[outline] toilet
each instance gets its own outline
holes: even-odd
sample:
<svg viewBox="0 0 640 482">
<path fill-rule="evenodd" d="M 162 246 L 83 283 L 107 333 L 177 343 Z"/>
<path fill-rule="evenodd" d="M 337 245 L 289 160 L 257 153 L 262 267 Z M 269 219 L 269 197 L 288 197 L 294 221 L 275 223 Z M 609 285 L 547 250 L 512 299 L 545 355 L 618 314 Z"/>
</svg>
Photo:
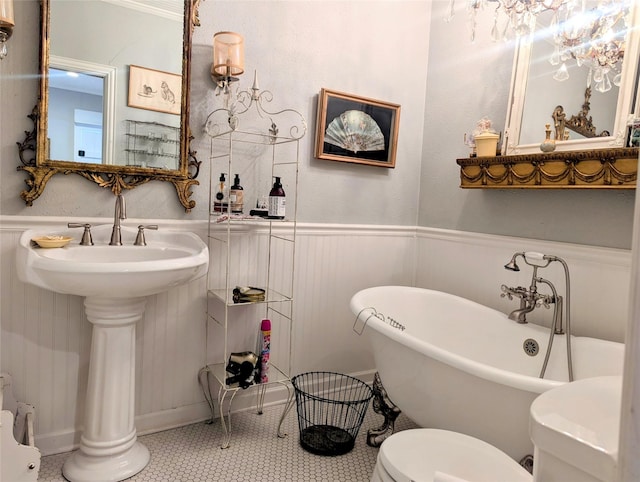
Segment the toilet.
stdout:
<svg viewBox="0 0 640 482">
<path fill-rule="evenodd" d="M 475 438 L 460 433 L 436 429 L 412 429 L 395 433 L 383 442 L 379 451 L 371 482 L 495 482 L 499 481 L 520 482 L 533 482 L 531 474 L 503 452 L 487 443 Z"/>
<path fill-rule="evenodd" d="M 535 399 L 530 408 L 530 433 L 534 446 L 534 480 L 548 482 L 578 481 L 583 482 L 599 482 L 615 480 L 617 463 L 622 384 L 622 376 L 606 376 L 578 380 L 545 392 Z"/>
<path fill-rule="evenodd" d="M 456 432 L 434 429 L 413 429 L 395 433 L 383 442 L 379 451 L 371 482 L 495 482 L 499 481 L 520 482 L 609 482 L 616 477 L 622 384 L 622 376 L 602 376 L 574 381 L 543 393 L 532 402 L 530 412 L 530 435 L 534 445 L 533 476 L 502 451 L 478 439 Z"/>
</svg>

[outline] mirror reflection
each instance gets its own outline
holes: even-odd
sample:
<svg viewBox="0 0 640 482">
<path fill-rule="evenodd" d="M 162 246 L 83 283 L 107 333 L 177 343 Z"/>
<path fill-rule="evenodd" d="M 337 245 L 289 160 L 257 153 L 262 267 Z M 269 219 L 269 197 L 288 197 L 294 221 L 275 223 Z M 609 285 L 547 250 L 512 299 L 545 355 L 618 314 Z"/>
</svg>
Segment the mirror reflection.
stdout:
<svg viewBox="0 0 640 482">
<path fill-rule="evenodd" d="M 628 134 L 627 119 L 637 110 L 638 32 L 631 27 L 638 22 L 638 6 L 630 0 L 611 2 L 603 0 L 585 0 L 566 4 L 570 10 L 546 10 L 537 15 L 535 28 L 529 37 L 520 39 L 515 61 L 510 108 L 507 116 L 504 154 L 526 154 L 540 152 L 539 146 L 545 135 L 545 125 L 550 123 L 558 150 L 577 150 L 599 148 L 626 147 Z"/>
<path fill-rule="evenodd" d="M 84 162 L 100 164 L 106 156 L 103 156 L 103 113 L 104 83 L 102 77 L 71 70 L 60 69 L 49 67 L 49 117 L 48 122 L 49 130 L 48 137 L 54 141 L 49 142 L 49 157 L 53 159 L 68 159 L 77 162 Z"/>
<path fill-rule="evenodd" d="M 49 107 L 48 115 L 50 159 L 89 163 L 169 169 L 179 168 L 180 92 L 179 78 L 182 68 L 183 0 L 159 3 L 151 8 L 144 8 L 141 2 L 132 1 L 112 3 L 108 1 L 79 2 L 74 0 L 51 0 L 50 23 Z M 146 76 L 140 79 L 140 85 L 130 85 L 132 65 L 149 66 L 141 69 Z M 162 75 L 151 75 L 162 71 L 178 82 L 178 88 L 170 89 Z M 134 102 L 138 99 L 152 101 L 157 98 L 157 103 Z M 109 75 L 115 75 L 114 81 L 106 82 Z"/>
<path fill-rule="evenodd" d="M 200 163 L 190 149 L 189 112 L 189 90 L 192 30 L 199 25 L 198 0 L 41 0 L 40 99 L 29 116 L 35 127 L 19 144 L 20 169 L 32 177 L 25 181 L 28 187 L 19 194 L 28 206 L 42 194 L 52 175 L 75 173 L 117 194 L 152 180 L 170 182 L 174 185 L 180 202 L 188 213 L 196 204 L 190 199 L 192 186 L 197 184 Z"/>
<path fill-rule="evenodd" d="M 552 117 L 556 108 L 561 105 L 566 118 L 579 115 L 587 102 L 588 115 L 596 127 L 597 133 L 613 133 L 623 59 L 616 56 L 616 61 L 603 72 L 595 73 L 590 62 L 576 60 L 575 55 L 566 52 L 564 56 L 560 52 L 562 45 L 557 39 L 559 34 L 554 35 L 554 12 L 549 11 L 539 14 L 537 32 L 531 47 L 531 57 L 523 113 L 520 144 L 539 143 L 545 124 L 551 122 L 552 126 L 558 121 Z M 562 140 L 588 138 L 583 133 L 565 131 L 565 136 Z M 625 24 L 620 20 L 615 23 L 615 37 L 620 37 Z M 587 10 L 596 8 L 597 1 L 593 0 L 586 5 Z M 589 96 L 585 95 L 586 88 L 590 91 Z"/>
</svg>

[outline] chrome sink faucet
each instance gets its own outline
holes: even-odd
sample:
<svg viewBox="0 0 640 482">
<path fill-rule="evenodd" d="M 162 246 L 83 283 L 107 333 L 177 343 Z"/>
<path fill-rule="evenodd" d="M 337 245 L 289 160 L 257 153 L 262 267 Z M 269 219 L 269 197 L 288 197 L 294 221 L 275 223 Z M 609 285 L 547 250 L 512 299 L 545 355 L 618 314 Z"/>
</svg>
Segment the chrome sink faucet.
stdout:
<svg viewBox="0 0 640 482">
<path fill-rule="evenodd" d="M 109 245 L 122 246 L 121 233 L 121 226 L 120 221 L 127 218 L 126 213 L 126 206 L 124 198 L 122 194 L 118 194 L 116 198 L 114 216 L 114 223 L 112 231 L 111 238 Z"/>
</svg>

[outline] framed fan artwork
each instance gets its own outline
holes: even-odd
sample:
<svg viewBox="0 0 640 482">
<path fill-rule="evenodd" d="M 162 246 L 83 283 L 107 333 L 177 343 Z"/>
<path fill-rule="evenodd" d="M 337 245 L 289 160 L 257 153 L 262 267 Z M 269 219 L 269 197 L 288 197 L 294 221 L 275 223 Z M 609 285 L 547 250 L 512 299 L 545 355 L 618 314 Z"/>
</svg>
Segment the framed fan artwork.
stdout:
<svg viewBox="0 0 640 482">
<path fill-rule="evenodd" d="M 400 112 L 400 105 L 330 90 L 322 88 L 319 96 L 316 139 L 315 146 L 315 156 L 320 159 L 370 165 L 389 168 L 395 168 Z"/>
</svg>

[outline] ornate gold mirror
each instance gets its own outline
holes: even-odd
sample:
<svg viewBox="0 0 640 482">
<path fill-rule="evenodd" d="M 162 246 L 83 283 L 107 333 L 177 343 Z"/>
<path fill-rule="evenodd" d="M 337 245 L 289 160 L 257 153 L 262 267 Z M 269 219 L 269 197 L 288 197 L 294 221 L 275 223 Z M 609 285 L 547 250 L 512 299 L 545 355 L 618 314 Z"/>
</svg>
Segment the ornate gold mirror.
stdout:
<svg viewBox="0 0 640 482">
<path fill-rule="evenodd" d="M 192 186 L 198 184 L 199 163 L 190 149 L 189 108 L 189 90 L 192 29 L 199 24 L 197 11 L 199 0 L 100 0 L 79 2 L 75 0 L 41 0 L 40 90 L 38 103 L 28 117 L 34 122 L 34 128 L 19 145 L 20 169 L 31 175 L 26 181 L 28 188 L 19 195 L 30 206 L 42 193 L 52 175 L 75 173 L 117 194 L 153 180 L 170 182 L 175 186 L 179 200 L 188 213 L 196 204 L 190 199 Z"/>
</svg>

